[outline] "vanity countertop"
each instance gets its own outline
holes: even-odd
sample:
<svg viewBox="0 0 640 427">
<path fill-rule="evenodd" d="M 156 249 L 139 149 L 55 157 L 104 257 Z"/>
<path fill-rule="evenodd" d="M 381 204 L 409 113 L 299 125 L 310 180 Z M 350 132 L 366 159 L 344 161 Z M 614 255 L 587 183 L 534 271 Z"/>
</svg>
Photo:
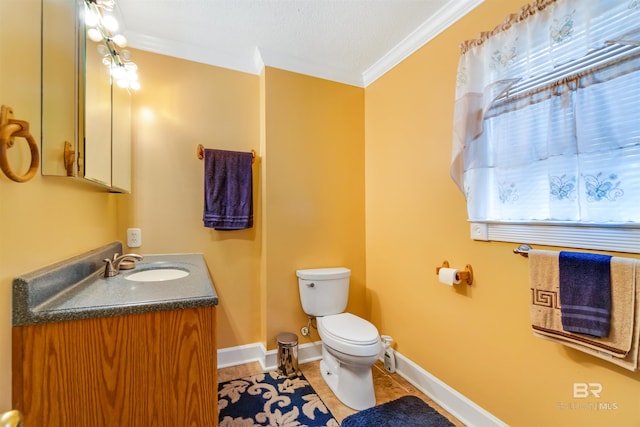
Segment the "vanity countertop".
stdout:
<svg viewBox="0 0 640 427">
<path fill-rule="evenodd" d="M 103 258 L 109 258 L 115 253 L 123 253 L 120 241 L 106 246 L 71 259 L 18 277 L 13 280 L 13 325 L 15 326 L 112 316 L 218 305 L 218 297 L 208 271 L 204 257 L 200 254 L 179 254 L 145 255 L 143 260 L 136 263 L 136 268 L 129 270 L 122 270 L 115 277 L 103 278 Z M 142 281 L 128 280 L 127 276 L 150 269 L 161 269 L 168 268 L 189 271 L 188 275 L 184 277 L 160 281 Z"/>
</svg>

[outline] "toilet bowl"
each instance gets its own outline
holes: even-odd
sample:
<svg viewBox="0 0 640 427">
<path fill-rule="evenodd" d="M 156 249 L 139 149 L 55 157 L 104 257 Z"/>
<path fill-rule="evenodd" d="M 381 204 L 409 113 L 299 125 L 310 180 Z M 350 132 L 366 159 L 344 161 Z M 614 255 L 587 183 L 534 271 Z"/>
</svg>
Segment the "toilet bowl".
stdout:
<svg viewBox="0 0 640 427">
<path fill-rule="evenodd" d="M 358 410 L 366 409 L 375 405 L 375 397 L 371 367 L 378 359 L 382 348 L 377 329 L 370 323 L 350 313 L 349 312 L 317 318 L 318 331 L 323 345 L 323 357 L 320 363 L 321 374 L 334 393 L 345 405 Z"/>
<path fill-rule="evenodd" d="M 322 358 L 320 365 L 322 377 L 339 400 L 353 409 L 360 410 L 366 409 L 375 405 L 375 397 L 371 367 L 379 358 L 383 348 L 377 329 L 373 324 L 353 314 L 344 312 L 347 302 L 350 270 L 343 268 L 325 268 L 327 269 L 298 270 L 300 297 L 304 311 L 310 316 L 316 317 L 318 331 L 322 344 Z"/>
</svg>

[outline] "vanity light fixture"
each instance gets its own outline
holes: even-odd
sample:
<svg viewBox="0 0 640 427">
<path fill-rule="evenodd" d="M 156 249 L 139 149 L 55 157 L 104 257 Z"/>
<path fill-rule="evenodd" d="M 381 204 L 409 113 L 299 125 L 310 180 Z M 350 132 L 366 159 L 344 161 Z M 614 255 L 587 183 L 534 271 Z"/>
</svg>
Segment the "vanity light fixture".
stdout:
<svg viewBox="0 0 640 427">
<path fill-rule="evenodd" d="M 115 17 L 110 14 L 113 10 L 115 6 L 115 0 L 84 0 L 85 8 L 85 23 L 87 30 L 87 37 L 94 42 L 99 43 L 98 48 L 99 53 L 103 56 L 103 63 L 110 69 L 110 73 L 113 79 L 119 87 L 135 90 L 140 89 L 140 84 L 138 78 L 137 65 L 131 59 L 131 54 L 128 50 L 124 49 L 127 45 L 126 38 L 122 35 L 116 33 L 119 26 Z"/>
</svg>

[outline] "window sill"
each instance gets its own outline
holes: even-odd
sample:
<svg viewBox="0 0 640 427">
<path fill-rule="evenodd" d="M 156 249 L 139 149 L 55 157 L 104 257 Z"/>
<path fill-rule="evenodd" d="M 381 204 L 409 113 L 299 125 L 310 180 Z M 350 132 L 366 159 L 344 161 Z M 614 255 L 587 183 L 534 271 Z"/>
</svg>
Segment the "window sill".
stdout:
<svg viewBox="0 0 640 427">
<path fill-rule="evenodd" d="M 510 242 L 596 250 L 630 253 L 640 253 L 640 225 L 570 225 L 562 223 L 538 224 L 522 223 L 470 222 L 471 233 L 472 240 Z"/>
</svg>

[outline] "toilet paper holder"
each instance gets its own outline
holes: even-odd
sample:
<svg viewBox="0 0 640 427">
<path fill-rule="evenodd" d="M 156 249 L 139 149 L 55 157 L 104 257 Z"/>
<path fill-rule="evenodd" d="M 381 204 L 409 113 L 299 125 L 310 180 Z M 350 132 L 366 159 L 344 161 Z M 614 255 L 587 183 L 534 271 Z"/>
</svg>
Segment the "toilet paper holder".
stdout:
<svg viewBox="0 0 640 427">
<path fill-rule="evenodd" d="M 456 277 L 461 283 L 465 283 L 468 285 L 472 285 L 473 279 L 473 271 L 471 265 L 467 264 L 464 270 L 458 272 Z M 445 259 L 440 267 L 436 267 L 436 274 L 439 274 L 441 268 L 450 268 L 449 262 Z"/>
</svg>

